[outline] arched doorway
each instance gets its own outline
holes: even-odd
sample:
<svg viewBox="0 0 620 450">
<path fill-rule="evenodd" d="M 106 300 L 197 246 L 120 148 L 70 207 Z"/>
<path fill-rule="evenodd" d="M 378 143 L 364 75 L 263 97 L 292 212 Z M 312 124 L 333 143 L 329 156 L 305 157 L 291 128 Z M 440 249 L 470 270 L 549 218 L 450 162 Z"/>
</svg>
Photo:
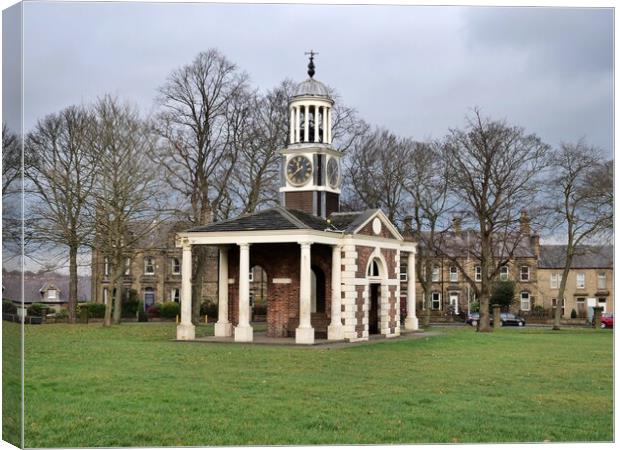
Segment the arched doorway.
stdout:
<svg viewBox="0 0 620 450">
<path fill-rule="evenodd" d="M 326 284 L 325 275 L 322 269 L 315 265 L 311 265 L 311 313 L 325 313 L 326 301 L 325 302 L 326 292 Z"/>
<path fill-rule="evenodd" d="M 383 289 L 387 289 L 387 286 L 381 286 L 386 273 L 383 261 L 378 257 L 372 257 L 369 262 L 366 273 L 369 282 L 368 289 L 368 331 L 369 335 L 378 334 L 381 332 L 381 313 Z"/>
<path fill-rule="evenodd" d="M 267 296 L 268 283 L 267 274 L 263 267 L 259 265 L 253 265 L 250 270 L 250 274 L 249 278 L 250 282 L 250 305 L 252 314 L 252 321 L 263 322 L 267 320 L 268 294 Z"/>
</svg>

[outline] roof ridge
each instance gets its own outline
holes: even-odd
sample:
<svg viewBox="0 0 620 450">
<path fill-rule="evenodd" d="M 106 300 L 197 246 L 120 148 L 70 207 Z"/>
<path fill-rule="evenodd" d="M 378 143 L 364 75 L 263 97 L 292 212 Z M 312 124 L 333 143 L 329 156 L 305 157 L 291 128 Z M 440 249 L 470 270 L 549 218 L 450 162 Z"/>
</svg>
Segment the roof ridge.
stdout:
<svg viewBox="0 0 620 450">
<path fill-rule="evenodd" d="M 281 215 L 295 225 L 300 229 L 305 229 L 310 228 L 309 226 L 290 212 L 285 208 L 280 206 L 274 208 L 280 212 Z"/>
</svg>

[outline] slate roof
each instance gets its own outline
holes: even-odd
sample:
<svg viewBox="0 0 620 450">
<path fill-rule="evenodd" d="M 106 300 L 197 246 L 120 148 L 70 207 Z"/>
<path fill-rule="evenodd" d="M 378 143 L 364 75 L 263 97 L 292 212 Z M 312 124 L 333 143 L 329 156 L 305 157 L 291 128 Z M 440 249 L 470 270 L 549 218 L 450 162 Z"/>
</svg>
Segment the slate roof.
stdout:
<svg viewBox="0 0 620 450">
<path fill-rule="evenodd" d="M 572 263 L 571 269 L 602 268 L 613 268 L 613 246 L 597 246 L 583 245 L 577 247 Z M 541 245 L 540 251 L 539 268 L 563 268 L 566 249 L 566 245 Z"/>
<path fill-rule="evenodd" d="M 435 237 L 437 243 L 446 254 L 456 257 L 460 256 L 464 257 L 468 252 L 472 255 L 480 255 L 480 247 L 479 234 L 476 230 L 467 229 L 457 233 L 453 231 L 448 231 L 437 233 Z M 495 239 L 494 246 L 494 256 L 500 258 L 508 253 L 508 251 L 512 251 L 512 258 L 536 258 L 535 242 L 532 238 L 537 235 L 523 236 L 509 236 L 500 235 Z M 426 247 L 427 242 L 430 233 L 424 232 L 425 239 L 421 239 L 418 245 L 422 248 Z"/>
<path fill-rule="evenodd" d="M 285 230 L 309 230 L 343 232 L 352 232 L 377 210 L 368 210 L 360 212 L 342 213 L 334 213 L 326 220 L 320 217 L 297 210 L 277 206 L 272 208 L 245 215 L 232 219 L 217 222 L 207 225 L 190 228 L 187 232 L 211 232 Z"/>
</svg>

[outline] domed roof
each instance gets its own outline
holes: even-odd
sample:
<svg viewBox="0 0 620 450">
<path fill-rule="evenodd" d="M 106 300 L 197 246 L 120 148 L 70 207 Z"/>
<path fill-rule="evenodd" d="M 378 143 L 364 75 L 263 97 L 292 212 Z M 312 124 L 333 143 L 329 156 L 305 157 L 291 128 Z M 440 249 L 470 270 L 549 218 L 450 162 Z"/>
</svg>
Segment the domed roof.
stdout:
<svg viewBox="0 0 620 450">
<path fill-rule="evenodd" d="M 330 98 L 328 90 L 326 86 L 322 83 L 312 78 L 308 78 L 297 86 L 293 94 L 293 97 L 304 96 L 314 96 L 325 97 Z"/>
</svg>

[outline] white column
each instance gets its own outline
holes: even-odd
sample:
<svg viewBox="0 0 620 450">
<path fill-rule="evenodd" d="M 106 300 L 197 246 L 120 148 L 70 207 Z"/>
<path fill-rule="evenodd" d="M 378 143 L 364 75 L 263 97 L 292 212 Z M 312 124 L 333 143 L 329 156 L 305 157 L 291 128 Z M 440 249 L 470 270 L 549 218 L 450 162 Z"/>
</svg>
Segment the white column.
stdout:
<svg viewBox="0 0 620 450">
<path fill-rule="evenodd" d="M 306 105 L 304 105 L 304 131 L 305 129 L 304 138 L 304 142 L 309 142 L 309 107 L 306 103 Z"/>
<path fill-rule="evenodd" d="M 295 107 L 291 107 L 290 110 L 290 136 L 290 143 L 293 143 L 295 135 L 294 134 L 295 111 Z"/>
<path fill-rule="evenodd" d="M 344 340 L 344 330 L 341 319 L 341 303 L 341 257 L 342 245 L 337 245 L 332 248 L 332 268 L 331 287 L 332 291 L 331 304 L 331 322 L 328 328 L 328 340 Z"/>
<path fill-rule="evenodd" d="M 249 244 L 243 243 L 238 245 L 240 249 L 239 270 L 239 287 L 238 291 L 239 297 L 239 321 L 238 325 L 234 330 L 234 340 L 238 342 L 252 342 L 253 338 L 253 330 L 249 322 L 250 309 L 249 298 Z"/>
<path fill-rule="evenodd" d="M 232 336 L 232 325 L 229 320 L 228 313 L 228 247 L 220 247 L 219 252 L 219 268 L 218 291 L 218 321 L 215 325 L 214 332 L 215 336 L 222 337 L 227 337 Z"/>
<path fill-rule="evenodd" d="M 331 144 L 332 135 L 331 137 L 331 108 L 327 108 L 327 135 L 328 137 L 326 142 Z"/>
<path fill-rule="evenodd" d="M 416 298 L 415 287 L 416 283 L 415 258 L 415 252 L 411 251 L 408 255 L 407 274 L 407 316 L 405 320 L 405 330 L 418 330 L 418 320 L 416 314 Z"/>
<path fill-rule="evenodd" d="M 300 321 L 299 326 L 296 330 L 296 344 L 314 344 L 314 330 L 311 324 L 311 253 L 310 251 L 311 243 L 304 241 L 301 245 L 300 272 L 300 298 L 299 313 Z"/>
<path fill-rule="evenodd" d="M 300 124 L 301 118 L 301 107 L 302 106 L 298 105 L 295 108 L 295 142 L 299 142 L 301 138 L 300 134 L 301 126 L 301 122 Z"/>
<path fill-rule="evenodd" d="M 323 107 L 322 121 L 323 133 L 323 143 L 327 143 L 327 108 L 325 107 Z"/>
<path fill-rule="evenodd" d="M 191 321 L 192 305 L 192 282 L 191 278 L 192 272 L 192 253 L 191 246 L 188 242 L 184 242 L 182 249 L 182 266 L 181 303 L 181 321 L 177 328 L 177 340 L 193 340 L 195 337 L 195 327 Z"/>
<path fill-rule="evenodd" d="M 319 138 L 319 113 L 318 115 L 319 106 L 315 104 L 314 109 L 314 143 L 318 142 Z"/>
</svg>

